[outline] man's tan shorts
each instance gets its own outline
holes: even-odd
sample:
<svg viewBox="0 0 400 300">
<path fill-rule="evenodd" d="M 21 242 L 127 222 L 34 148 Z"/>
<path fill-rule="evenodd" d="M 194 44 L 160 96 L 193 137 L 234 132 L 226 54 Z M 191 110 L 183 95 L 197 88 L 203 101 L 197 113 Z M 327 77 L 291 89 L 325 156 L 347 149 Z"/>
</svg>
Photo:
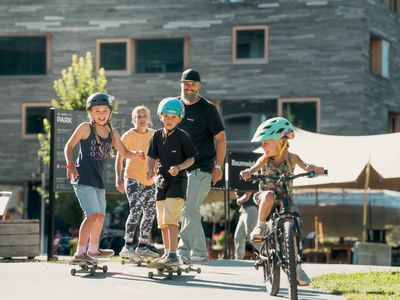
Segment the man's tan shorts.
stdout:
<svg viewBox="0 0 400 300">
<path fill-rule="evenodd" d="M 174 225 L 179 226 L 179 222 L 181 217 L 181 213 L 184 203 L 184 199 L 180 198 L 167 198 L 163 200 L 156 201 L 157 216 L 158 228 L 161 229 L 165 228 L 169 225 Z"/>
</svg>

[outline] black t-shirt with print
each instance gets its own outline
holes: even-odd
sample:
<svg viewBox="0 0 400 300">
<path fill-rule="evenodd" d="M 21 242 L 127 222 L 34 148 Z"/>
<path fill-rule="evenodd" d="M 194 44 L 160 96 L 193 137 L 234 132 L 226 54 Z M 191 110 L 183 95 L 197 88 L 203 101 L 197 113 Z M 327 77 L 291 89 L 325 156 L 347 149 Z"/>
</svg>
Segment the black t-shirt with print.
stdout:
<svg viewBox="0 0 400 300">
<path fill-rule="evenodd" d="M 185 105 L 185 117 L 179 125 L 180 128 L 187 132 L 190 136 L 199 154 L 196 158 L 195 163 L 187 170 L 201 169 L 202 171 L 211 173 L 214 165 L 215 156 L 216 152 L 214 140 L 214 136 L 224 130 L 224 127 L 219 114 L 216 108 L 212 103 L 202 97 L 199 101 L 191 105 Z"/>
<path fill-rule="evenodd" d="M 178 128 L 175 129 L 171 134 L 167 136 L 162 128 L 155 131 L 155 132 L 149 143 L 148 156 L 158 161 L 158 174 L 156 182 L 157 188 L 156 200 L 163 200 L 166 198 L 186 198 L 187 176 L 186 170 L 181 170 L 175 177 L 168 173 L 171 166 L 175 166 L 183 162 L 189 158 L 196 156 L 197 151 L 189 135 L 184 131 Z"/>
</svg>

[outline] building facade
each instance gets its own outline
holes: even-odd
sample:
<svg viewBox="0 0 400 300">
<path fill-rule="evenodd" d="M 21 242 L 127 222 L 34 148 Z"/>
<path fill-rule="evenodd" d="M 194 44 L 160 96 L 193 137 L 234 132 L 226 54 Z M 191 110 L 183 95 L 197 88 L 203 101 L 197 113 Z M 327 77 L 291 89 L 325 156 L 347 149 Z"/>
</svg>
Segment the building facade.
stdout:
<svg viewBox="0 0 400 300">
<path fill-rule="evenodd" d="M 12 186 L 22 187 L 32 180 L 38 168 L 36 133 L 41 131 L 41 119 L 48 115 L 51 98 L 55 98 L 53 84 L 63 69 L 70 65 L 72 55 L 84 56 L 89 50 L 93 55 L 96 68 L 103 67 L 107 70 L 108 92 L 122 102 L 118 112 L 129 113 L 135 105 L 146 104 L 154 112 L 161 98 L 179 94 L 180 72 L 189 67 L 200 70 L 203 79 L 202 94 L 219 107 L 227 129 L 228 142 L 231 149 L 249 149 L 248 141 L 261 121 L 276 115 L 283 115 L 291 119 L 295 125 L 307 130 L 330 134 L 351 135 L 377 134 L 400 130 L 400 1 L 392 0 L 230 0 L 159 0 L 153 1 L 103 0 L 47 0 L 12 3 L 2 0 L 0 4 L 0 88 L 1 160 L 0 185 L 3 189 Z"/>
</svg>

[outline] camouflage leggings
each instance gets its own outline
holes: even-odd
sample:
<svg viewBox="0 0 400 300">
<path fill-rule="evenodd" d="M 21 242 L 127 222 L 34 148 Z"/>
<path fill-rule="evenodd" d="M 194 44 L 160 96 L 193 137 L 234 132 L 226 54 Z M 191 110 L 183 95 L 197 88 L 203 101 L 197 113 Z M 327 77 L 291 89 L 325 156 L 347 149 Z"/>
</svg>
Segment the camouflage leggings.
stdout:
<svg viewBox="0 0 400 300">
<path fill-rule="evenodd" d="M 125 189 L 130 208 L 130 213 L 127 219 L 125 228 L 125 242 L 133 242 L 135 231 L 141 217 L 139 242 L 143 243 L 147 243 L 148 237 L 152 228 L 153 221 L 156 214 L 155 187 L 154 185 L 150 186 L 146 186 L 141 184 L 135 180 L 128 178 L 125 182 Z"/>
</svg>

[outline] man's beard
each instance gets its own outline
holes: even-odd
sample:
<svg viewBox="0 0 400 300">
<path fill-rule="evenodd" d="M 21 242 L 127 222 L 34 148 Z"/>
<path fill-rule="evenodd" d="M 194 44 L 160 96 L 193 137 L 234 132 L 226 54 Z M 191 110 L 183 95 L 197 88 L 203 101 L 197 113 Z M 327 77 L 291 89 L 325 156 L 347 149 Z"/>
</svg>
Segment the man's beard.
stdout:
<svg viewBox="0 0 400 300">
<path fill-rule="evenodd" d="M 189 95 L 183 91 L 182 92 L 182 98 L 187 101 L 190 102 L 194 102 L 197 98 L 199 94 L 198 92 L 196 93 L 191 94 Z"/>
</svg>

